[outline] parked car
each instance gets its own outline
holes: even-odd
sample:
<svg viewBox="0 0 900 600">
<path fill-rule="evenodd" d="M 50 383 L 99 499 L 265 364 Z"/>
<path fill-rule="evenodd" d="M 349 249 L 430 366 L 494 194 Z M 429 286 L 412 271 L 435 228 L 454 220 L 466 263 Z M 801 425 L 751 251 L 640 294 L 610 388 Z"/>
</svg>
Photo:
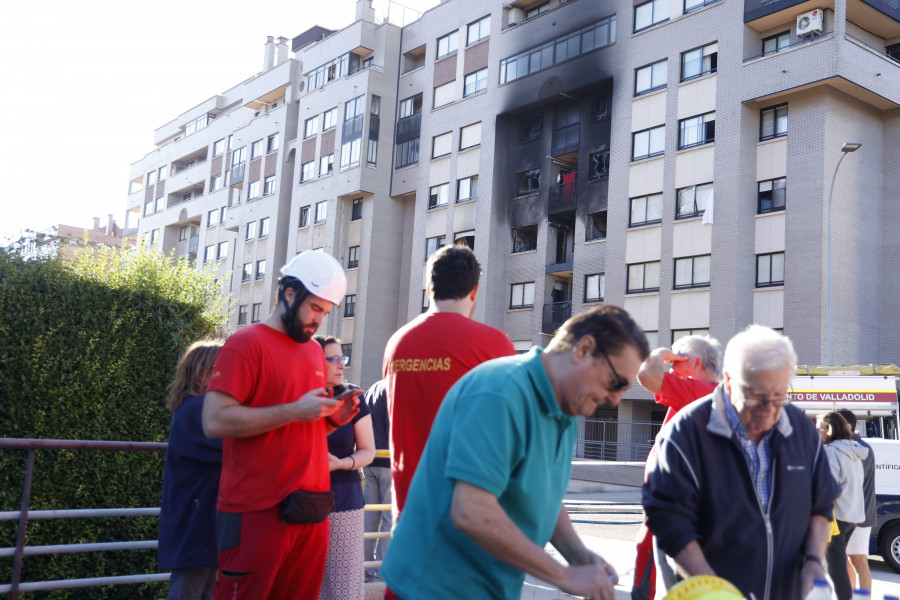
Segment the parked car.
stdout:
<svg viewBox="0 0 900 600">
<path fill-rule="evenodd" d="M 871 532 L 869 553 L 881 555 L 888 565 L 896 571 L 900 573 L 900 441 L 875 438 L 864 439 L 873 449 L 875 457 L 875 481 L 877 516 L 877 521 Z"/>
</svg>

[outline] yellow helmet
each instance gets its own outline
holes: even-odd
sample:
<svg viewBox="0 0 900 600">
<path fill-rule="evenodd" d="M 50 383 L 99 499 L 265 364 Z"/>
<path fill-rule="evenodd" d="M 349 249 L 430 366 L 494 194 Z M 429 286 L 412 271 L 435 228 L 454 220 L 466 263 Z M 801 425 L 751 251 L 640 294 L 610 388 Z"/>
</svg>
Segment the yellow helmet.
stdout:
<svg viewBox="0 0 900 600">
<path fill-rule="evenodd" d="M 735 586 L 723 578 L 710 575 L 701 575 L 691 577 L 677 584 L 670 589 L 663 600 L 743 600 L 743 596 Z"/>
</svg>

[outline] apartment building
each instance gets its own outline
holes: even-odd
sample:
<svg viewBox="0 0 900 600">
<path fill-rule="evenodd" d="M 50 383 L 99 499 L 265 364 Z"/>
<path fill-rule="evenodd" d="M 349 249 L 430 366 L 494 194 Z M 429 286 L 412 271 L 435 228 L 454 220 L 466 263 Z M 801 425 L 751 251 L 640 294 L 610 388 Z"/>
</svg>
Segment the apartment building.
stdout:
<svg viewBox="0 0 900 600">
<path fill-rule="evenodd" d="M 376 22 L 370 4 L 360 0 L 355 22 L 336 32 L 315 27 L 289 41 L 282 37 L 267 44 L 264 72 L 188 111 L 156 132 L 157 149 L 132 166 L 129 220 L 147 240 L 216 267 L 237 305 L 232 329 L 265 317 L 273 302 L 278 266 L 298 251 L 317 248 L 335 255 L 348 270 L 347 299 L 325 322 L 321 331 L 340 336 L 352 361 L 346 378 L 367 387 L 380 377 L 382 351 L 390 333 L 425 309 L 424 262 L 437 248 L 454 242 L 472 247 L 484 267 L 475 318 L 505 330 L 519 350 L 547 342 L 557 326 L 572 314 L 603 301 L 624 306 L 636 317 L 655 347 L 696 331 L 726 339 L 753 321 L 782 330 L 793 339 L 802 364 L 826 361 L 828 198 L 833 197 L 831 221 L 835 363 L 898 362 L 900 315 L 890 309 L 900 284 L 892 275 L 900 265 L 899 204 L 900 169 L 900 11 L 883 0 L 779 1 L 700 0 L 496 2 L 445 0 L 405 27 Z M 662 418 L 648 393 L 632 388 L 620 407 L 597 415 L 637 421 Z M 853 154 L 842 151 L 845 141 L 862 144 Z"/>
</svg>

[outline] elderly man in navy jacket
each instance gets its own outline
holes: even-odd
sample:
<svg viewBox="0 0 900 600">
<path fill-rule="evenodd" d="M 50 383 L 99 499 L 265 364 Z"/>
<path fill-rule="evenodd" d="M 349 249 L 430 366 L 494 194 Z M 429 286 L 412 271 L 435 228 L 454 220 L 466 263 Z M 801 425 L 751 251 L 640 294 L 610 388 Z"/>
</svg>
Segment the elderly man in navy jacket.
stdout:
<svg viewBox="0 0 900 600">
<path fill-rule="evenodd" d="M 815 578 L 824 578 L 823 559 L 836 490 L 821 443 L 811 422 L 801 411 L 785 403 L 797 358 L 789 339 L 768 328 L 752 325 L 729 341 L 724 358 L 724 378 L 711 397 L 694 403 L 680 412 L 659 434 L 657 451 L 651 459 L 642 499 L 650 527 L 664 552 L 674 558 L 682 575 L 719 575 L 737 586 L 745 597 L 753 593 L 758 600 L 805 597 Z"/>
</svg>

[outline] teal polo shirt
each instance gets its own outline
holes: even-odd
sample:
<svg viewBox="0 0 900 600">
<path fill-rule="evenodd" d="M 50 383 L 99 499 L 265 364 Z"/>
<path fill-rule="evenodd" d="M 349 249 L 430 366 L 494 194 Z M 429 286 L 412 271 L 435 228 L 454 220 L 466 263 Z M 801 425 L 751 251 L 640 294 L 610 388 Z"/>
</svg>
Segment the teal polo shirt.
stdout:
<svg viewBox="0 0 900 600">
<path fill-rule="evenodd" d="M 570 475 L 573 452 L 577 433 L 577 419 L 562 413 L 541 359 L 542 350 L 536 346 L 527 354 L 488 361 L 466 374 L 450 389 L 438 411 L 380 574 L 402 600 L 428 599 L 487 598 L 519 599 L 525 574 L 486 552 L 451 524 L 450 510 L 455 483 L 459 479 L 496 495 L 503 510 L 527 537 L 542 548 L 552 536 Z"/>
</svg>

